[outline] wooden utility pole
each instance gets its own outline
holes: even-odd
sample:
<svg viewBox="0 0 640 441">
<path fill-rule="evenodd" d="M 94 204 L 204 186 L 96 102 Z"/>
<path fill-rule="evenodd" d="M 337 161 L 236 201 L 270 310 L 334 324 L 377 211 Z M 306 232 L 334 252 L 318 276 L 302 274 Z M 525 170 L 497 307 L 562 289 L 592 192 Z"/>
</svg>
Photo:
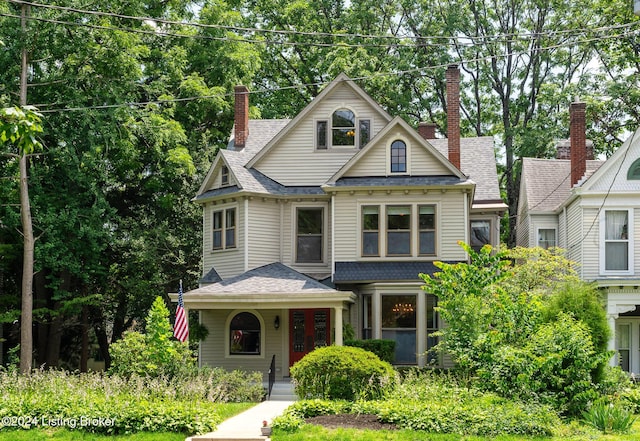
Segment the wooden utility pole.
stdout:
<svg viewBox="0 0 640 441">
<path fill-rule="evenodd" d="M 21 217 L 24 243 L 23 258 L 22 291 L 21 325 L 20 348 L 20 371 L 24 374 L 29 374 L 32 368 L 33 346 L 33 330 L 32 330 L 34 253 L 34 240 L 28 186 L 28 156 L 24 149 L 19 154 Z M 23 44 L 21 60 L 20 91 L 20 99 L 19 104 L 23 109 L 27 104 L 27 88 L 28 56 L 27 43 L 25 38 L 27 29 L 27 19 L 29 12 L 28 6 L 23 4 L 21 14 L 21 25 Z"/>
</svg>

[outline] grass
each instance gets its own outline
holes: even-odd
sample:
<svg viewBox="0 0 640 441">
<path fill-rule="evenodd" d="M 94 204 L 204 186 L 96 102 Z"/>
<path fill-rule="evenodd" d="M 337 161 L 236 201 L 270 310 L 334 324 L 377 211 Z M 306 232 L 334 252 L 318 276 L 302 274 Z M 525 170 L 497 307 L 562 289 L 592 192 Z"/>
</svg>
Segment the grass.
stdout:
<svg viewBox="0 0 640 441">
<path fill-rule="evenodd" d="M 501 436 L 494 437 L 466 436 L 451 434 L 432 434 L 413 430 L 382 431 L 347 429 L 326 429 L 320 426 L 306 425 L 294 433 L 287 433 L 275 430 L 272 436 L 272 441 L 524 441 L 582 441 L 586 440 L 593 441 L 640 441 L 640 423 L 637 418 L 629 434 L 621 435 L 603 434 L 585 427 L 574 424 L 561 427 L 555 436 L 549 437 Z"/>
<path fill-rule="evenodd" d="M 93 433 L 88 433 L 80 430 L 41 428 L 36 429 L 24 430 L 6 430 L 0 431 L 0 441 L 105 441 L 109 440 L 124 441 L 184 441 L 187 435 L 180 433 L 156 432 L 144 432 L 135 434 L 114 436 L 112 435 L 100 435 Z M 217 405 L 217 412 L 223 420 L 239 413 L 255 405 L 256 403 L 222 403 Z"/>
</svg>

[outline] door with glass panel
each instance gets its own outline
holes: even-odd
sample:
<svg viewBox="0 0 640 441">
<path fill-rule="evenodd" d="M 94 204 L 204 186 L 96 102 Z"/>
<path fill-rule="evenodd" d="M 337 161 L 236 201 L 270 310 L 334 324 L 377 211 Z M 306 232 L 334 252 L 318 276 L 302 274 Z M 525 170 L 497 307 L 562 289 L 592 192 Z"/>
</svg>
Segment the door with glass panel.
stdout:
<svg viewBox="0 0 640 441">
<path fill-rule="evenodd" d="M 324 309 L 300 309 L 290 310 L 290 315 L 289 319 L 290 327 L 290 366 L 301 359 L 308 353 L 316 348 L 330 345 L 330 309 L 322 308 Z"/>
<path fill-rule="evenodd" d="M 631 348 L 631 324 L 627 323 L 620 323 L 616 325 L 616 349 L 618 354 L 620 367 L 626 372 L 630 372 L 631 364 L 630 350 Z"/>
</svg>

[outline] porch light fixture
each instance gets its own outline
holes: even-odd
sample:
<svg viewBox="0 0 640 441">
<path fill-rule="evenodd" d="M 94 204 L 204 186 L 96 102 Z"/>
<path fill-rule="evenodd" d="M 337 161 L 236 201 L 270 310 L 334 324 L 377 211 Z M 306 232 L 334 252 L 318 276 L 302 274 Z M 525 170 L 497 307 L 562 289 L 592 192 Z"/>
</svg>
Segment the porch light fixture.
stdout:
<svg viewBox="0 0 640 441">
<path fill-rule="evenodd" d="M 276 330 L 279 329 L 280 325 L 280 317 L 277 315 L 274 320 L 274 327 Z"/>
</svg>

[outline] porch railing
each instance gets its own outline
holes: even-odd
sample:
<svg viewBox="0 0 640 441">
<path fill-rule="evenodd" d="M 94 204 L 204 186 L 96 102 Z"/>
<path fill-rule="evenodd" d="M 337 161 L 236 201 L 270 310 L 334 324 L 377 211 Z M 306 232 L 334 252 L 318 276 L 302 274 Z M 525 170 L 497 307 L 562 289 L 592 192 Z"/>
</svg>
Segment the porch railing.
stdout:
<svg viewBox="0 0 640 441">
<path fill-rule="evenodd" d="M 270 365 L 268 372 L 268 397 L 266 398 L 270 399 L 271 394 L 273 386 L 275 382 L 275 374 L 276 370 L 275 365 L 275 353 L 272 357 Z"/>
</svg>

